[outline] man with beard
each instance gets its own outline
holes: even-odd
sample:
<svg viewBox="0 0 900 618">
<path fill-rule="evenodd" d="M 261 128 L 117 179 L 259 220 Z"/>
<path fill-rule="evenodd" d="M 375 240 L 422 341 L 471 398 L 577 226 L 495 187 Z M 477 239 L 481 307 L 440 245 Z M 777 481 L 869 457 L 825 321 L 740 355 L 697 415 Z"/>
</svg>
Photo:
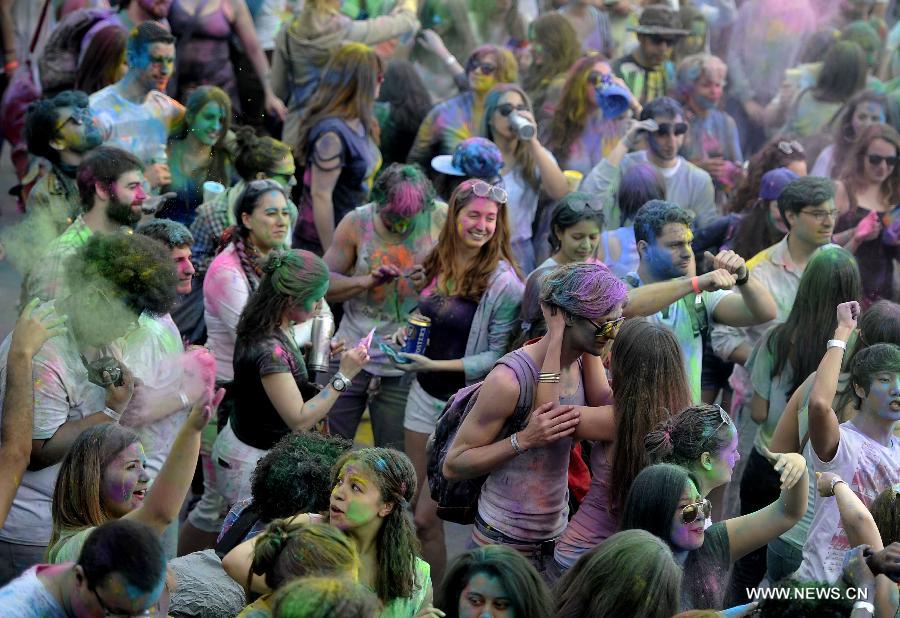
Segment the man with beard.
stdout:
<svg viewBox="0 0 900 618">
<path fill-rule="evenodd" d="M 605 159 L 595 166 L 582 183 L 581 190 L 603 196 L 606 220 L 616 222 L 620 220 L 616 199 L 619 183 L 623 173 L 635 163 L 648 162 L 654 166 L 664 180 L 666 188 L 666 200 L 693 212 L 695 228 L 701 228 L 710 223 L 716 215 L 714 186 L 711 177 L 707 172 L 686 160 L 678 154 L 689 128 L 681 105 L 671 97 L 660 97 L 647 104 L 641 112 L 640 121 L 633 125 Z M 648 149 L 629 152 L 638 146 L 645 138 Z"/>
<path fill-rule="evenodd" d="M 121 149 L 109 146 L 100 146 L 86 156 L 77 170 L 77 184 L 83 211 L 63 233 L 49 244 L 45 253 L 31 266 L 23 284 L 23 299 L 27 300 L 36 297 L 46 300 L 67 296 L 62 276 L 66 261 L 95 233 L 112 233 L 124 228 L 129 231 L 135 226 L 142 216 L 141 205 L 146 197 L 142 182 L 142 163 L 134 155 Z"/>
<path fill-rule="evenodd" d="M 664 281 L 668 284 L 654 286 L 654 297 L 661 309 L 649 318 L 666 325 L 673 331 L 683 352 L 687 376 L 693 399 L 698 404 L 701 400 L 701 375 L 704 341 L 714 323 L 732 326 L 750 326 L 775 319 L 777 310 L 774 299 L 761 282 L 752 276 L 743 259 L 731 250 L 721 251 L 714 259 L 714 271 L 696 277 L 696 267 L 692 247 L 691 214 L 676 204 L 653 199 L 638 210 L 634 223 L 635 237 L 640 260 L 638 270 L 625 276 L 625 281 L 634 288 Z M 732 292 L 732 287 L 737 287 L 738 294 Z"/>
<path fill-rule="evenodd" d="M 125 149 L 139 157 L 146 164 L 145 174 L 152 188 L 160 187 L 171 183 L 171 173 L 165 160 L 168 136 L 174 126 L 184 116 L 184 107 L 178 102 L 164 94 L 174 69 L 175 57 L 175 40 L 171 33 L 157 22 L 145 20 L 129 36 L 126 51 L 126 57 L 129 69 L 123 78 L 91 95 L 90 103 L 104 129 L 109 132 L 108 143 Z"/>
</svg>

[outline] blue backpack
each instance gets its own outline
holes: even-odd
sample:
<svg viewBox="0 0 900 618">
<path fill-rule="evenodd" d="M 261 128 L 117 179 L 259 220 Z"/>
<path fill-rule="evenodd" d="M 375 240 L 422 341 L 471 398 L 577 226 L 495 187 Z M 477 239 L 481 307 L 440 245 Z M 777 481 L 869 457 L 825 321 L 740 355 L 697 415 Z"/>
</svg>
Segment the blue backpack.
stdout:
<svg viewBox="0 0 900 618">
<path fill-rule="evenodd" d="M 447 403 L 437 422 L 436 428 L 429 441 L 428 450 L 427 476 L 432 499 L 438 504 L 437 514 L 443 520 L 461 524 L 474 523 L 479 493 L 488 475 L 457 481 L 447 480 L 443 473 L 443 466 L 448 452 L 463 421 L 474 406 L 484 381 L 460 389 Z M 520 349 L 507 354 L 495 363 L 507 366 L 515 373 L 520 387 L 519 398 L 514 411 L 499 434 L 498 439 L 503 439 L 516 432 L 522 430 L 527 423 L 534 402 L 537 374 L 526 358 L 527 354 Z"/>
</svg>

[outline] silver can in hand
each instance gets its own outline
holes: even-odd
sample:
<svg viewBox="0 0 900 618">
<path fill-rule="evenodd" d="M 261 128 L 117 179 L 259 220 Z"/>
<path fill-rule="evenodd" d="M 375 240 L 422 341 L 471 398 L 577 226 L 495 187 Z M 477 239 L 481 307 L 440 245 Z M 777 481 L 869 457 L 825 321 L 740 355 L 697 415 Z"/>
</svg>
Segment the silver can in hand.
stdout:
<svg viewBox="0 0 900 618">
<path fill-rule="evenodd" d="M 519 139 L 524 141 L 531 140 L 536 135 L 536 127 L 533 122 L 514 111 L 509 116 L 509 121 L 510 129 L 516 134 Z"/>
<path fill-rule="evenodd" d="M 328 371 L 331 352 L 331 338 L 334 327 L 333 317 L 328 314 L 320 314 L 315 315 L 312 319 L 311 334 L 311 340 L 312 346 L 309 357 L 308 366 L 311 371 L 320 372 Z"/>
</svg>

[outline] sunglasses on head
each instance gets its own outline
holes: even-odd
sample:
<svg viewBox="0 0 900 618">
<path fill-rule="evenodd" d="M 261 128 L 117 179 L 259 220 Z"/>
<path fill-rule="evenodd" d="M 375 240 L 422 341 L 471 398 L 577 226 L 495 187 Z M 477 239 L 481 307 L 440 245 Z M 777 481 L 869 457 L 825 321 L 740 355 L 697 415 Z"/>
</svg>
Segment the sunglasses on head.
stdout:
<svg viewBox="0 0 900 618">
<path fill-rule="evenodd" d="M 660 135 L 664 135 L 673 134 L 677 136 L 684 135 L 688 130 L 688 123 L 680 122 L 678 123 L 659 123 L 656 133 Z"/>
<path fill-rule="evenodd" d="M 474 194 L 476 197 L 489 199 L 499 204 L 504 205 L 508 202 L 508 193 L 502 188 L 480 180 L 473 183 L 470 188 L 464 191 L 465 194 Z"/>
<path fill-rule="evenodd" d="M 716 428 L 712 435 L 716 435 L 721 427 L 732 423 L 732 420 L 726 411 L 720 406 L 717 403 L 716 406 L 719 410 L 721 422 Z"/>
<path fill-rule="evenodd" d="M 587 201 L 580 201 L 576 202 L 567 202 L 565 207 L 576 213 L 582 212 L 586 210 L 594 212 L 602 212 L 602 206 L 597 205 Z"/>
<path fill-rule="evenodd" d="M 650 40 L 654 45 L 658 45 L 665 44 L 672 48 L 676 43 L 676 38 L 656 34 L 658 35 L 648 35 Z"/>
<path fill-rule="evenodd" d="M 703 520 L 709 518 L 711 514 L 711 504 L 709 500 L 704 498 L 701 501 L 687 505 L 682 508 L 682 524 L 689 524 L 698 520 L 702 516 Z"/>
<path fill-rule="evenodd" d="M 473 61 L 471 65 L 471 71 L 480 71 L 484 75 L 491 75 L 497 70 L 497 66 L 493 64 L 484 62 L 477 61 Z"/>
<path fill-rule="evenodd" d="M 614 338 L 620 329 L 626 318 L 623 316 L 621 317 L 605 321 L 600 324 L 598 324 L 589 318 L 583 318 L 586 320 L 596 329 L 594 337 L 610 339 Z"/>
<path fill-rule="evenodd" d="M 524 103 L 516 105 L 509 103 L 503 103 L 497 106 L 497 110 L 503 117 L 507 117 L 514 111 L 530 111 L 529 107 Z"/>
<path fill-rule="evenodd" d="M 868 154 L 867 158 L 870 164 L 874 166 L 879 166 L 882 162 L 886 162 L 888 167 L 895 167 L 898 161 L 898 156 L 884 156 L 872 154 Z"/>
<path fill-rule="evenodd" d="M 791 155 L 797 153 L 803 154 L 805 151 L 803 146 L 796 139 L 791 141 L 782 141 L 778 142 L 777 147 L 780 151 L 787 155 Z"/>
</svg>

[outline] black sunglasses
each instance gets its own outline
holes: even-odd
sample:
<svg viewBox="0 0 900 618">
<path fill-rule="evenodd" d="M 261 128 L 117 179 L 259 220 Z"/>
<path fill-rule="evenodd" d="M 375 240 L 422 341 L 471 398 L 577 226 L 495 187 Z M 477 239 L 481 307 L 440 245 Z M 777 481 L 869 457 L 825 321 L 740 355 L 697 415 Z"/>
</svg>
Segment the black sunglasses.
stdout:
<svg viewBox="0 0 900 618">
<path fill-rule="evenodd" d="M 689 524 L 695 522 L 702 515 L 705 520 L 711 516 L 711 504 L 709 500 L 705 498 L 699 502 L 686 505 L 682 509 L 682 524 Z"/>
<path fill-rule="evenodd" d="M 650 40 L 654 45 L 658 45 L 665 44 L 672 48 L 676 43 L 676 39 L 672 37 L 669 37 L 661 35 L 648 35 Z"/>
<path fill-rule="evenodd" d="M 666 135 L 673 133 L 677 136 L 683 135 L 688 131 L 688 127 L 687 123 L 681 122 L 679 123 L 659 123 L 658 125 L 657 134 Z"/>
<path fill-rule="evenodd" d="M 491 75 L 497 70 L 497 66 L 493 64 L 489 63 L 481 62 L 477 61 L 473 61 L 470 70 L 473 72 L 479 70 L 484 75 Z"/>
<path fill-rule="evenodd" d="M 883 156 L 879 155 L 869 154 L 867 158 L 870 164 L 874 166 L 879 166 L 882 162 L 886 162 L 888 166 L 892 168 L 895 167 L 898 161 L 898 156 Z"/>
<path fill-rule="evenodd" d="M 507 117 L 514 111 L 530 111 L 530 108 L 525 104 L 514 105 L 510 103 L 503 103 L 497 106 L 497 110 L 503 117 Z"/>
<path fill-rule="evenodd" d="M 611 74 L 605 74 L 598 71 L 592 71 L 588 74 L 587 81 L 588 83 L 595 87 L 612 83 L 612 78 Z"/>
</svg>

